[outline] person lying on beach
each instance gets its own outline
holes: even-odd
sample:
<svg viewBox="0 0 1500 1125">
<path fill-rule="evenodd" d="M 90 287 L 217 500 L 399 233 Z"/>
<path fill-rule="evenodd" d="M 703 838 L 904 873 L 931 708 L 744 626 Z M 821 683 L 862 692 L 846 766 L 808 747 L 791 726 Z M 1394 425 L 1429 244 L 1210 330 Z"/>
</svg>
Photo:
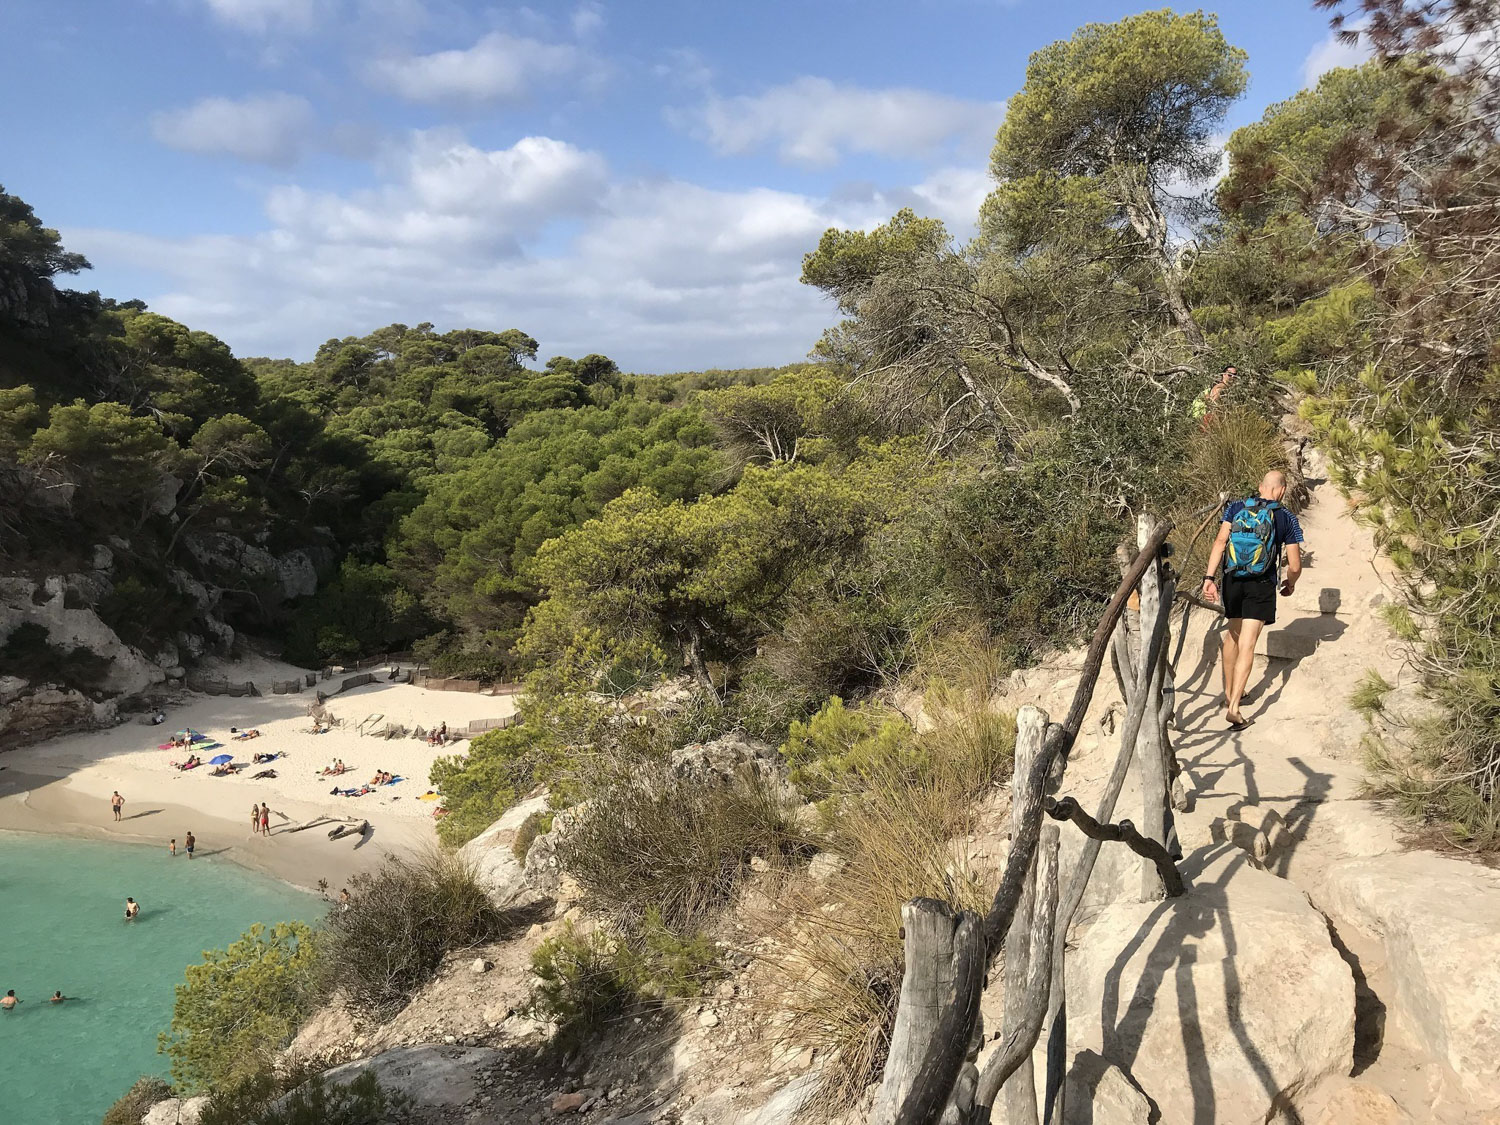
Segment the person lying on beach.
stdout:
<svg viewBox="0 0 1500 1125">
<path fill-rule="evenodd" d="M 125 907 L 125 920 L 132 921 L 138 917 L 140 908 L 139 904 L 131 897 L 127 896 Z"/>
<path fill-rule="evenodd" d="M 250 729 L 233 734 L 235 740 L 246 740 L 260 737 L 261 732 L 257 729 Z"/>
<path fill-rule="evenodd" d="M 279 776 L 276 770 L 272 769 L 267 769 L 252 775 L 252 780 L 269 779 L 274 779 Z"/>
<path fill-rule="evenodd" d="M 63 1003 L 66 999 L 58 989 L 49 999 L 49 1003 L 56 1004 Z"/>
<path fill-rule="evenodd" d="M 202 764 L 201 760 L 197 755 L 193 755 L 182 762 L 172 762 L 171 764 L 180 771 L 190 770 Z"/>
<path fill-rule="evenodd" d="M 258 764 L 270 762 L 277 759 L 281 756 L 281 752 L 268 752 L 266 753 L 255 753 L 253 756 L 253 763 Z"/>
<path fill-rule="evenodd" d="M 223 764 L 214 768 L 211 772 L 211 776 L 223 776 L 238 773 L 241 767 L 231 762 Z"/>
</svg>

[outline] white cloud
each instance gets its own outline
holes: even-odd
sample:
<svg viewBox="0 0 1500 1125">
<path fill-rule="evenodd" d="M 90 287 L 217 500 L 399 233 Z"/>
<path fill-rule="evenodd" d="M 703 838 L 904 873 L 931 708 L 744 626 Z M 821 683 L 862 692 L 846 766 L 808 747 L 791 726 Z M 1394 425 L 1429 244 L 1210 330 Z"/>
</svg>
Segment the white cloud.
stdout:
<svg viewBox="0 0 1500 1125">
<path fill-rule="evenodd" d="M 314 128 L 314 114 L 308 102 L 299 96 L 280 92 L 233 99 L 212 96 L 182 109 L 166 111 L 154 115 L 151 122 L 153 137 L 167 146 L 187 152 L 230 155 L 248 161 L 283 166 L 293 164 L 309 144 Z"/>
<path fill-rule="evenodd" d="M 1356 67 L 1369 60 L 1373 56 L 1367 40 L 1362 34 L 1355 44 L 1344 43 L 1336 32 L 1331 34 L 1309 52 L 1303 64 L 1303 79 L 1305 87 L 1315 86 L 1320 77 L 1332 70 L 1345 67 Z"/>
<path fill-rule="evenodd" d="M 604 6 L 594 0 L 585 0 L 574 12 L 571 18 L 571 25 L 575 36 L 581 39 L 598 33 L 605 25 Z"/>
<path fill-rule="evenodd" d="M 376 61 L 369 70 L 373 81 L 409 100 L 428 103 L 451 101 L 486 102 L 510 102 L 523 100 L 536 85 L 565 78 L 588 70 L 596 64 L 589 54 L 575 45 L 546 43 L 533 39 L 496 32 L 486 35 L 469 48 L 440 51 L 431 54 L 388 58 Z"/>
<path fill-rule="evenodd" d="M 221 21 L 249 32 L 265 33 L 274 28 L 303 33 L 310 31 L 321 23 L 331 12 L 335 5 L 335 0 L 203 0 L 211 13 Z"/>
<path fill-rule="evenodd" d="M 672 111 L 669 118 L 724 154 L 744 154 L 773 144 L 784 161 L 810 165 L 832 165 L 846 152 L 864 152 L 897 157 L 928 156 L 950 142 L 971 146 L 992 135 L 1003 117 L 1004 104 L 969 101 L 917 89 L 899 88 L 873 89 L 835 83 L 824 78 L 804 77 L 753 96 L 720 97 L 712 94 L 699 108 Z"/>
</svg>

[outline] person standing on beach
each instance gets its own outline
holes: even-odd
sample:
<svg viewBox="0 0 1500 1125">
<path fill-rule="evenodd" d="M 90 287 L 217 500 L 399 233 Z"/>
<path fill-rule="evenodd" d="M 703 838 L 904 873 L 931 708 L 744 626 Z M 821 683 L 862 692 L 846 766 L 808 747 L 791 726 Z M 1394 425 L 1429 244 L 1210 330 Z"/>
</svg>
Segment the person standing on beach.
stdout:
<svg viewBox="0 0 1500 1125">
<path fill-rule="evenodd" d="M 190 860 L 193 859 L 194 855 L 196 840 L 193 833 L 190 831 L 186 834 L 185 841 L 185 849 Z"/>
<path fill-rule="evenodd" d="M 124 803 L 124 799 L 118 791 L 114 791 L 111 800 L 111 805 L 113 812 L 113 819 L 117 822 L 121 821 L 122 817 L 122 808 Z"/>
<path fill-rule="evenodd" d="M 262 803 L 260 810 L 259 826 L 261 834 L 268 837 L 270 835 L 269 822 L 269 818 L 271 814 L 268 803 Z"/>
<path fill-rule="evenodd" d="M 169 855 L 174 858 L 177 854 L 177 843 L 175 838 L 170 840 L 169 849 Z"/>
<path fill-rule="evenodd" d="M 259 834 L 261 821 L 261 808 L 259 804 L 252 804 L 251 816 L 252 834 Z"/>
</svg>

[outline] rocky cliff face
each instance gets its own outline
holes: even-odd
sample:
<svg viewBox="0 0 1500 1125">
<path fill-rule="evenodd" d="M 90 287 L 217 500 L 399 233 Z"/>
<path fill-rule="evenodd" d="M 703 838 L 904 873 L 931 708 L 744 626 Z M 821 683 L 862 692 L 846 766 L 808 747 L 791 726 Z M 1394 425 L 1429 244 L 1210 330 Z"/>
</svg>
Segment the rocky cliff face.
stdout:
<svg viewBox="0 0 1500 1125">
<path fill-rule="evenodd" d="M 294 550 L 279 557 L 224 532 L 214 531 L 185 541 L 197 574 L 175 566 L 166 571 L 167 587 L 159 592 L 163 608 L 142 607 L 141 613 L 173 614 L 171 621 L 153 621 L 152 635 L 164 638 L 144 648 L 126 642 L 99 612 L 118 590 L 117 572 L 133 551 L 130 541 L 119 537 L 72 552 L 78 569 L 47 575 L 0 574 L 0 751 L 69 732 L 113 725 L 121 712 L 151 706 L 160 695 L 181 689 L 187 668 L 204 655 L 228 655 L 236 641 L 237 631 L 226 620 L 225 589 L 257 585 L 272 604 L 313 594 L 317 588 L 317 561 L 310 550 Z"/>
</svg>

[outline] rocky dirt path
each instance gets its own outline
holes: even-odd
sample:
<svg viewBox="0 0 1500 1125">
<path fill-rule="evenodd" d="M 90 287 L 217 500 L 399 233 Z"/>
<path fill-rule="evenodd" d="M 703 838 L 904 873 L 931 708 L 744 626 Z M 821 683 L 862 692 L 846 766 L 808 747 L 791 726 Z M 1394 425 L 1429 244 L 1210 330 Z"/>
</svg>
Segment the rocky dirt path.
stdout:
<svg viewBox="0 0 1500 1125">
<path fill-rule="evenodd" d="M 1331 484 L 1318 483 L 1302 520 L 1311 557 L 1295 595 L 1283 601 L 1252 678 L 1251 727 L 1235 733 L 1224 723 L 1217 661 L 1218 629 L 1207 611 L 1192 611 L 1177 668 L 1178 714 L 1174 742 L 1191 802 L 1176 824 L 1189 861 L 1227 844 L 1301 889 L 1329 924 L 1330 938 L 1350 968 L 1355 984 L 1354 1067 L 1349 1079 L 1327 1081 L 1300 1099 L 1301 1115 L 1313 1121 L 1465 1123 L 1500 1119 L 1489 1115 L 1500 1096 L 1500 895 L 1500 875 L 1473 863 L 1409 846 L 1394 816 L 1381 803 L 1365 799 L 1364 745 L 1369 725 L 1350 705 L 1350 695 L 1371 668 L 1393 684 L 1410 686 L 1411 676 L 1378 610 L 1392 596 L 1389 567 Z"/>
</svg>

